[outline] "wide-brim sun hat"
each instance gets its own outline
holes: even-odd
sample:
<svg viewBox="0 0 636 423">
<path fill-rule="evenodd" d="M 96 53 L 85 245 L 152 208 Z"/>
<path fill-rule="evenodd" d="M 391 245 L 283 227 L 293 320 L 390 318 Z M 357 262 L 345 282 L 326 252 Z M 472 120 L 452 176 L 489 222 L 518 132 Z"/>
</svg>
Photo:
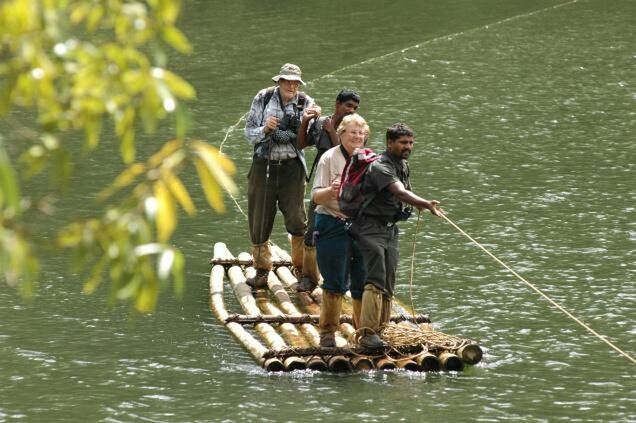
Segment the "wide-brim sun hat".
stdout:
<svg viewBox="0 0 636 423">
<path fill-rule="evenodd" d="M 271 78 L 274 82 L 278 82 L 280 78 L 283 79 L 292 81 L 293 80 L 298 81 L 302 84 L 305 85 L 304 81 L 301 78 L 301 70 L 299 66 L 289 63 L 285 63 L 281 68 L 279 74 Z"/>
</svg>

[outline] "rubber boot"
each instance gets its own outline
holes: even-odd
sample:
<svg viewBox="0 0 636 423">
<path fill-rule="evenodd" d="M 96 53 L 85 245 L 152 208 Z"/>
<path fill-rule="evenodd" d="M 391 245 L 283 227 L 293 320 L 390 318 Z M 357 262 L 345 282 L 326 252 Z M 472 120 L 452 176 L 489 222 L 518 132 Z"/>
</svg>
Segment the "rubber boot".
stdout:
<svg viewBox="0 0 636 423">
<path fill-rule="evenodd" d="M 387 346 L 378 335 L 380 330 L 381 315 L 382 309 L 382 292 L 372 284 L 367 284 L 363 292 L 361 313 L 360 318 L 360 327 L 362 336 L 359 341 L 360 347 L 367 349 L 375 349 L 382 348 Z"/>
<path fill-rule="evenodd" d="M 381 314 L 380 321 L 380 329 L 382 329 L 390 322 L 392 307 L 392 302 L 391 298 L 387 295 L 383 295 L 382 298 Z"/>
<path fill-rule="evenodd" d="M 294 270 L 293 272 L 296 279 L 300 282 L 302 275 L 303 264 L 304 248 L 304 235 L 297 236 L 292 234 L 291 239 L 291 259 Z"/>
<path fill-rule="evenodd" d="M 269 272 L 272 268 L 272 256 L 269 242 L 261 244 L 256 244 L 252 246 L 253 265 L 256 270 L 255 276 L 247 279 L 246 283 L 254 289 L 262 289 L 267 287 L 267 281 Z"/>
<path fill-rule="evenodd" d="M 318 330 L 320 337 L 320 347 L 336 347 L 335 338 L 335 332 L 339 327 L 343 295 L 341 294 L 334 293 L 328 290 L 323 290 L 319 321 Z"/>
<path fill-rule="evenodd" d="M 353 325 L 356 330 L 360 328 L 360 317 L 362 306 L 362 300 L 360 299 L 352 299 L 353 314 L 352 317 L 353 321 Z"/>
<path fill-rule="evenodd" d="M 317 287 L 320 277 L 316 257 L 316 248 L 312 246 L 309 246 L 303 243 L 303 248 L 304 250 L 303 255 L 302 276 L 297 288 L 297 292 L 312 292 Z"/>
</svg>

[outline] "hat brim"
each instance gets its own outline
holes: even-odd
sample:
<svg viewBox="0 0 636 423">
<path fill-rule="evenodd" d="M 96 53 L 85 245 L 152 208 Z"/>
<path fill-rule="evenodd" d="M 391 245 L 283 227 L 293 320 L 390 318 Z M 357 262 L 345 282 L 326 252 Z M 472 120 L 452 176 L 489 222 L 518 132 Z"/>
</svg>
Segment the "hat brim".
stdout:
<svg viewBox="0 0 636 423">
<path fill-rule="evenodd" d="M 295 75 L 277 75 L 271 78 L 274 82 L 278 82 L 280 80 L 278 79 L 293 80 L 298 81 L 303 85 L 305 85 L 304 81 L 299 77 Z"/>
</svg>

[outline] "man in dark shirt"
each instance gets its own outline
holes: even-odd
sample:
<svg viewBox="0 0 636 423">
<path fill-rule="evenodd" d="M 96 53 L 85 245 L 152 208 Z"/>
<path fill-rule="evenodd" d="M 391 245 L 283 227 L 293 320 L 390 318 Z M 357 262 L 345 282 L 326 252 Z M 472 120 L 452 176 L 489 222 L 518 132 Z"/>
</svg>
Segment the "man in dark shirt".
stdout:
<svg viewBox="0 0 636 423">
<path fill-rule="evenodd" d="M 364 288 L 360 321 L 361 337 L 359 342 L 361 347 L 372 349 L 386 346 L 379 336 L 382 325 L 388 323 L 391 312 L 391 301 L 395 284 L 397 265 L 399 257 L 398 241 L 399 231 L 396 223 L 401 220 L 406 220 L 410 215 L 411 207 L 405 207 L 404 203 L 419 209 L 427 209 L 436 216 L 441 217 L 442 213 L 438 206 L 439 202 L 434 200 L 428 201 L 410 191 L 409 172 L 407 161 L 412 151 L 414 143 L 414 131 L 404 124 L 398 123 L 388 128 L 386 135 L 386 150 L 377 161 L 371 164 L 366 173 L 362 186 L 365 198 L 373 198 L 361 212 L 355 223 L 358 236 L 358 244 L 364 257 L 368 272 L 368 277 Z"/>
</svg>

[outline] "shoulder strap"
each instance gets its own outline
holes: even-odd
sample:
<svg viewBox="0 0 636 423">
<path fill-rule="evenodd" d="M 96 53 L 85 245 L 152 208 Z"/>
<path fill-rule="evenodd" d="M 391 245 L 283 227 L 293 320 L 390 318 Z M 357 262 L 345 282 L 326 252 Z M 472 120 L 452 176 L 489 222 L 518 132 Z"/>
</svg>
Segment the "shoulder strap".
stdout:
<svg viewBox="0 0 636 423">
<path fill-rule="evenodd" d="M 276 86 L 271 86 L 266 89 L 264 96 L 263 106 L 262 111 L 261 122 L 263 122 L 264 118 L 265 110 L 268 104 L 273 96 L 276 89 Z"/>
</svg>

